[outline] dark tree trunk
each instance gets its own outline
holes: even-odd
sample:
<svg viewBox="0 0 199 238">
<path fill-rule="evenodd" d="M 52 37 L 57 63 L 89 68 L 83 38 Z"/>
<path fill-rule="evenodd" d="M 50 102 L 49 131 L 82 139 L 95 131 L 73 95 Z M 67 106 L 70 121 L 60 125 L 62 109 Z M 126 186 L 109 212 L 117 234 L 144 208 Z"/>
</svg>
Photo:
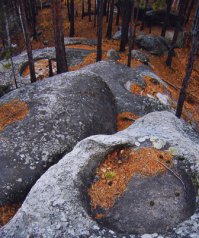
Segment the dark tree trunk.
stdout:
<svg viewBox="0 0 199 238">
<path fill-rule="evenodd" d="M 91 0 L 88 0 L 88 12 L 89 22 L 91 22 Z"/>
<path fill-rule="evenodd" d="M 65 72 L 68 70 L 66 57 L 64 41 L 64 38 L 62 26 L 61 4 L 61 0 L 51 0 L 51 6 L 53 23 L 53 27 L 55 44 L 56 55 L 57 69 L 57 74 Z"/>
<path fill-rule="evenodd" d="M 74 4 L 74 0 L 70 0 L 70 32 L 69 36 L 72 37 L 74 37 L 75 33 L 75 26 L 74 11 L 75 13 Z"/>
<path fill-rule="evenodd" d="M 97 1 L 95 0 L 94 13 L 94 27 L 96 27 L 96 22 L 97 24 L 96 20 L 97 22 Z"/>
<path fill-rule="evenodd" d="M 30 75 L 31 83 L 36 82 L 35 70 L 34 66 L 34 62 L 32 52 L 32 48 L 31 44 L 30 35 L 27 22 L 27 18 L 26 18 L 24 2 L 23 0 L 19 0 L 19 4 L 20 10 L 21 15 L 22 27 L 24 31 L 24 35 L 26 46 L 28 58 L 29 67 L 30 71 Z"/>
<path fill-rule="evenodd" d="M 36 26 L 37 21 L 36 16 L 37 16 L 35 4 L 36 4 L 35 0 L 30 0 L 32 13 L 31 16 L 32 14 L 32 23 L 33 37 L 36 41 L 38 37 L 37 35 Z"/>
<path fill-rule="evenodd" d="M 174 2 L 172 0 L 168 0 L 166 1 L 167 5 L 166 13 L 164 22 L 161 34 L 162 37 L 165 37 L 166 32 L 168 25 L 169 21 L 169 17 L 172 6 L 172 2 Z"/>
<path fill-rule="evenodd" d="M 186 92 L 190 79 L 194 63 L 195 59 L 199 44 L 199 4 L 198 4 L 196 12 L 196 15 L 195 20 L 193 25 L 192 34 L 193 34 L 192 41 L 192 45 L 189 57 L 188 64 L 186 70 L 186 74 L 183 81 L 181 89 L 176 112 L 176 116 L 180 118 L 182 113 L 184 103 L 186 96 Z"/>
<path fill-rule="evenodd" d="M 49 67 L 49 77 L 52 77 L 53 75 L 52 61 L 51 59 L 48 59 Z"/>
<path fill-rule="evenodd" d="M 142 21 L 140 28 L 141 31 L 145 30 L 144 29 L 145 21 L 146 17 L 146 13 L 149 0 L 145 0 L 145 7 L 143 16 Z M 151 25 L 150 27 L 150 32 L 151 30 Z"/>
<path fill-rule="evenodd" d="M 116 23 L 116 27 L 117 26 L 119 25 L 120 15 L 120 9 L 118 5 L 116 5 L 117 9 Z"/>
<path fill-rule="evenodd" d="M 125 2 L 121 1 L 120 6 L 121 13 L 122 19 L 122 24 L 121 35 L 120 48 L 120 52 L 125 51 L 125 47 L 128 42 L 128 31 L 130 18 L 131 8 L 131 1 L 129 0 L 125 0 Z"/>
<path fill-rule="evenodd" d="M 106 21 L 107 23 L 109 18 L 110 12 L 110 0 L 108 0 L 107 3 L 107 12 L 106 17 Z"/>
<path fill-rule="evenodd" d="M 98 7 L 97 22 L 97 57 L 96 62 L 101 61 L 102 57 L 102 33 L 103 17 L 103 2 L 102 0 L 98 0 Z"/>
<path fill-rule="evenodd" d="M 110 40 L 112 36 L 112 30 L 113 20 L 114 6 L 114 0 L 110 0 L 110 10 L 108 24 L 106 37 L 108 37 L 106 38 Z"/>
<path fill-rule="evenodd" d="M 103 16 L 106 16 L 107 12 L 107 0 L 101 0 L 103 3 Z"/>
<path fill-rule="evenodd" d="M 70 21 L 71 16 L 70 7 L 70 0 L 67 0 L 66 6 L 67 4 L 68 17 L 69 23 Z"/>
<path fill-rule="evenodd" d="M 81 13 L 82 20 L 84 18 L 85 14 L 85 7 L 84 0 L 82 0 L 82 15 Z"/>
<path fill-rule="evenodd" d="M 184 19 L 184 14 L 185 8 L 184 10 L 185 5 L 185 1 L 184 0 L 180 0 L 179 12 L 178 15 L 177 24 L 175 28 L 174 34 L 170 48 L 168 52 L 168 57 L 166 61 L 166 65 L 169 66 L 171 66 L 173 57 L 174 55 L 174 50 L 178 37 L 179 33 L 182 29 L 182 27 Z"/>
<path fill-rule="evenodd" d="M 128 59 L 127 66 L 130 67 L 131 67 L 131 53 L 133 45 L 134 38 L 133 40 L 134 34 L 133 30 L 134 28 L 135 27 L 134 20 L 134 1 L 132 1 L 131 4 L 132 5 L 131 8 L 131 20 L 129 26 L 129 34 L 130 32 L 129 39 L 129 46 Z M 134 23 L 134 27 L 133 26 Z"/>
<path fill-rule="evenodd" d="M 190 0 L 189 3 L 186 16 L 186 22 L 187 24 L 190 18 L 191 13 L 194 6 L 194 2 L 196 2 L 194 0 Z"/>
</svg>

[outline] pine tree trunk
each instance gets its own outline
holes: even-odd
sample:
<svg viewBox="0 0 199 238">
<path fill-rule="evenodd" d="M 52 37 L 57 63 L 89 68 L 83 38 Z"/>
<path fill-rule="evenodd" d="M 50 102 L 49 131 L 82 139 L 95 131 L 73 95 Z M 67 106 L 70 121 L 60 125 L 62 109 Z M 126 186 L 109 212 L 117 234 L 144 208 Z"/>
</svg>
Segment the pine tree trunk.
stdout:
<svg viewBox="0 0 199 238">
<path fill-rule="evenodd" d="M 190 79 L 194 63 L 196 56 L 197 51 L 199 47 L 199 4 L 198 4 L 196 12 L 196 15 L 195 20 L 193 26 L 192 34 L 193 36 L 192 41 L 192 45 L 188 61 L 188 64 L 186 70 L 186 74 L 183 81 L 181 89 L 177 106 L 176 115 L 176 116 L 180 118 L 182 114 L 183 107 L 186 96 L 186 92 Z"/>
<path fill-rule="evenodd" d="M 102 33 L 103 17 L 103 2 L 102 0 L 98 0 L 98 5 L 97 3 L 98 8 L 97 21 L 97 57 L 96 62 L 101 61 L 102 57 Z"/>
<path fill-rule="evenodd" d="M 149 0 L 145 0 L 145 7 L 143 16 L 142 21 L 140 28 L 141 32 L 142 31 L 144 30 L 146 15 L 146 13 Z M 151 30 L 150 29 L 150 31 L 151 31 Z"/>
<path fill-rule="evenodd" d="M 81 18 L 83 19 L 85 15 L 85 7 L 84 0 L 82 0 L 82 11 Z"/>
<path fill-rule="evenodd" d="M 167 1 L 167 6 L 165 18 L 161 34 L 162 37 L 165 37 L 166 31 L 168 26 L 169 18 L 170 13 L 172 5 L 172 0 L 167 0 L 166 3 Z"/>
<path fill-rule="evenodd" d="M 70 35 L 69 33 L 70 37 L 74 37 L 75 33 L 75 26 L 74 11 L 75 11 L 74 6 L 74 0 L 70 0 Z"/>
<path fill-rule="evenodd" d="M 88 10 L 89 22 L 91 22 L 91 0 L 88 0 Z"/>
<path fill-rule="evenodd" d="M 121 35 L 120 48 L 120 52 L 121 52 L 125 51 L 125 47 L 128 42 L 128 33 L 130 17 L 131 7 L 131 1 L 129 0 L 125 0 L 125 4 L 124 2 L 121 2 L 120 7 L 122 19 L 122 24 Z"/>
<path fill-rule="evenodd" d="M 113 20 L 114 6 L 114 0 L 110 0 L 110 11 L 108 23 L 107 32 L 106 36 L 108 40 L 110 40 L 112 36 L 112 30 Z"/>
<path fill-rule="evenodd" d="M 133 33 L 133 29 L 135 26 L 135 24 L 133 28 L 134 20 L 134 1 L 132 1 L 131 4 L 132 5 L 131 8 L 131 19 L 129 27 L 129 34 L 130 32 L 129 41 L 129 46 L 128 59 L 127 66 L 130 67 L 131 67 L 131 53 L 134 39 L 133 38 L 134 34 Z"/>
<path fill-rule="evenodd" d="M 31 44 L 30 35 L 29 31 L 26 17 L 25 13 L 25 9 L 24 2 L 23 0 L 19 0 L 20 13 L 21 17 L 21 21 L 23 32 L 24 30 L 24 35 L 26 46 L 28 58 L 29 67 L 30 71 L 30 75 L 31 83 L 36 82 L 36 77 L 35 73 L 34 62 L 32 52 L 32 48 Z"/>
<path fill-rule="evenodd" d="M 169 66 L 171 66 L 173 57 L 174 55 L 174 50 L 178 37 L 178 36 L 183 24 L 185 7 L 185 2 L 184 0 L 180 0 L 180 3 L 178 16 L 177 23 L 175 29 L 174 34 L 170 48 L 168 52 L 168 57 L 166 61 L 166 65 Z"/>
<path fill-rule="evenodd" d="M 57 69 L 57 73 L 59 74 L 67 71 L 68 70 L 66 57 L 64 41 L 64 38 L 62 26 L 61 4 L 61 0 L 51 0 L 51 6 L 53 23 L 53 27 L 55 44 L 56 55 Z"/>
</svg>

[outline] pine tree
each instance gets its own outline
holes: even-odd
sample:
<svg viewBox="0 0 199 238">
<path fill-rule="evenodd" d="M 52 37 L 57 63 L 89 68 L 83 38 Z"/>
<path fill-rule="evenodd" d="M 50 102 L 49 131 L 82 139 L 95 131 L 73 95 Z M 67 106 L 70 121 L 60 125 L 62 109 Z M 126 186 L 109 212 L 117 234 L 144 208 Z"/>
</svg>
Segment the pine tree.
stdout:
<svg viewBox="0 0 199 238">
<path fill-rule="evenodd" d="M 61 4 L 61 0 L 51 0 L 51 7 L 53 23 L 54 38 L 55 44 L 56 55 L 57 69 L 57 74 L 65 72 L 68 70 L 66 57 L 64 41 L 64 38 L 62 26 L 62 21 Z"/>
<path fill-rule="evenodd" d="M 195 19 L 193 24 L 192 35 L 192 46 L 190 52 L 187 66 L 186 70 L 186 74 L 183 81 L 181 89 L 177 106 L 176 115 L 176 116 L 180 118 L 182 113 L 184 103 L 186 96 L 186 92 L 190 79 L 194 63 L 196 56 L 197 51 L 199 47 L 199 2 L 198 4 L 195 17 Z"/>
<path fill-rule="evenodd" d="M 103 18 L 103 2 L 102 0 L 98 0 L 97 5 L 98 6 L 97 11 L 98 9 L 97 14 L 97 57 L 96 61 L 101 61 L 102 57 L 102 34 Z"/>
<path fill-rule="evenodd" d="M 28 58 L 28 60 L 30 72 L 31 83 L 36 82 L 36 78 L 34 65 L 34 61 L 32 53 L 32 47 L 31 43 L 29 30 L 28 27 L 26 15 L 25 8 L 25 1 L 23 0 L 18 0 L 20 12 L 21 20 L 22 27 L 25 40 L 27 52 Z"/>
</svg>

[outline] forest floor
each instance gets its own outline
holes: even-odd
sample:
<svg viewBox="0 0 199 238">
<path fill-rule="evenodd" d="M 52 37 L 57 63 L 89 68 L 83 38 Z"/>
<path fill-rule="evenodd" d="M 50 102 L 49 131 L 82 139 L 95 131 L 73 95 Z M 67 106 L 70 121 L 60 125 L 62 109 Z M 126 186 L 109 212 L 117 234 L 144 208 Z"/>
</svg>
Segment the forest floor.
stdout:
<svg viewBox="0 0 199 238">
<path fill-rule="evenodd" d="M 190 45 L 180 49 L 175 49 L 176 55 L 173 59 L 172 66 L 168 68 L 165 63 L 168 54 L 159 57 L 150 54 L 146 52 L 150 59 L 151 67 L 162 80 L 168 83 L 169 87 L 170 95 L 175 105 L 177 101 L 183 78 L 184 78 L 187 64 L 190 47 Z M 194 66 L 187 94 L 187 97 L 184 108 L 184 118 L 188 121 L 192 123 L 195 127 L 199 129 L 199 56 L 197 56 Z M 43 43 L 47 42 L 49 47 L 54 45 L 52 25 L 51 14 L 51 8 L 45 8 L 39 11 L 38 20 L 38 27 L 42 32 L 37 41 L 33 40 L 32 45 L 34 49 L 43 48 L 47 46 Z M 92 20 L 90 23 L 87 15 L 82 19 L 81 17 L 81 1 L 79 0 L 75 2 L 76 6 L 75 31 L 75 37 L 91 39 L 96 39 L 96 27 L 94 27 L 94 16 L 92 16 Z M 119 50 L 119 41 L 115 40 L 106 40 L 107 19 L 104 16 L 103 29 L 103 42 L 102 46 L 103 52 L 103 59 L 107 59 L 106 52 L 110 49 Z M 69 68 L 69 70 L 76 70 L 86 65 L 96 62 L 96 54 L 92 53 L 84 59 L 83 63 Z M 69 24 L 67 10 L 65 4 L 62 11 L 63 19 L 64 37 L 69 36 Z M 96 46 L 78 45 L 71 45 L 66 47 L 75 48 L 96 50 Z M 127 49 L 126 52 L 120 53 L 121 60 L 119 60 L 120 63 L 127 64 Z M 152 28 L 152 34 L 156 35 L 160 35 L 162 27 L 156 26 Z M 193 18 L 193 13 L 186 27 L 187 32 L 191 29 Z M 137 60 L 132 60 L 131 68 L 141 64 Z M 113 31 L 113 35 L 118 30 L 118 26 L 116 26 L 114 18 Z M 149 29 L 145 28 L 145 33 L 149 33 Z M 140 31 L 138 26 L 136 34 L 139 34 Z M 123 114 L 124 117 L 129 117 L 129 112 L 127 115 Z M 126 127 L 125 125 L 120 127 L 121 130 Z M 123 124 L 126 124 L 125 119 Z M 136 44 L 134 48 L 137 48 Z"/>
<path fill-rule="evenodd" d="M 150 59 L 150 63 L 152 68 L 159 77 L 164 81 L 168 83 L 171 98 L 176 102 L 177 101 L 182 81 L 185 75 L 186 66 L 189 54 L 190 46 L 180 49 L 176 49 L 176 56 L 173 58 L 172 67 L 167 67 L 165 63 L 167 56 L 166 54 L 160 57 L 152 55 L 146 52 Z M 187 97 L 184 108 L 184 118 L 195 124 L 199 130 L 199 56 L 197 56 L 189 85 Z M 45 9 L 39 10 L 38 23 L 40 34 L 37 41 L 35 40 L 32 41 L 32 48 L 36 49 L 54 46 L 53 33 L 52 27 L 51 12 L 50 8 L 43 8 Z M 81 20 L 81 1 L 79 0 L 76 3 L 77 14 L 75 20 L 75 37 L 78 37 L 92 39 L 96 39 L 96 27 L 94 27 L 93 15 L 90 23 L 87 15 Z M 103 32 L 103 59 L 106 59 L 106 52 L 110 49 L 119 50 L 119 41 L 115 40 L 107 40 L 105 36 L 106 36 L 107 23 L 104 17 Z M 7 207 L 0 208 L 0 226 L 7 223 L 9 219 L 13 216 L 20 205 L 15 204 Z M 125 112 L 118 115 L 118 130 L 121 130 L 129 126 L 138 117 L 129 112 Z M 86 65 L 96 62 L 96 53 L 92 53 L 85 58 L 83 63 L 72 67 L 68 70 L 76 70 Z M 69 24 L 66 6 L 63 6 L 63 15 L 64 37 L 69 36 Z M 71 45 L 67 47 L 73 48 L 90 49 L 95 50 L 96 46 L 76 45 Z M 25 45 L 21 34 L 21 39 L 18 43 L 18 53 L 25 49 Z M 127 64 L 127 51 L 120 54 L 121 59 L 118 61 L 124 64 Z M 160 27 L 152 27 L 152 34 L 160 35 L 161 29 Z M 133 59 L 132 62 L 131 67 L 135 67 L 141 63 Z M 113 32 L 114 34 L 118 28 L 114 23 Z M 191 22 L 190 22 L 187 27 L 190 28 Z M 145 31 L 147 34 L 148 30 L 146 27 Z M 43 67 L 47 66 L 45 61 Z M 139 34 L 139 27 L 136 33 Z M 40 68 L 43 65 L 39 65 Z M 26 75 L 29 72 L 25 72 Z M 137 46 L 135 46 L 136 50 Z"/>
</svg>

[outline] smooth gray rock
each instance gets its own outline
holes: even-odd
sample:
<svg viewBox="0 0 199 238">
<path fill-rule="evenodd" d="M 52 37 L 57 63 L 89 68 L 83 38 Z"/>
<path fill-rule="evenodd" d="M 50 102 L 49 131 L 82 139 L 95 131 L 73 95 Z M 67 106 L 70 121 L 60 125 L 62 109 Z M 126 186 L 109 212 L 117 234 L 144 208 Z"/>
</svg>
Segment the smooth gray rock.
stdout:
<svg viewBox="0 0 199 238">
<path fill-rule="evenodd" d="M 156 36 L 151 34 L 149 35 L 141 34 L 137 36 L 135 41 L 140 47 L 148 51 L 152 54 L 160 56 L 164 54 L 164 52 L 168 50 L 168 46 L 164 38 L 159 36 Z"/>
<path fill-rule="evenodd" d="M 109 60 L 107 61 L 103 61 L 93 64 L 89 65 L 82 69 L 83 70 L 92 72 L 98 75 L 102 78 L 104 82 L 106 82 L 115 97 L 117 106 L 117 112 L 124 112 L 128 111 L 140 116 L 147 115 L 145 114 L 155 111 L 160 111 L 169 109 L 164 105 L 157 99 L 151 98 L 146 96 L 136 95 L 130 92 L 130 86 L 135 83 L 140 85 L 141 87 L 145 87 L 146 85 L 142 77 L 148 75 L 153 75 L 155 78 L 155 74 L 147 67 L 143 68 L 143 74 L 142 72 L 142 68 L 139 68 L 139 70 L 130 68 L 125 65 L 118 63 L 114 61 Z M 159 82 L 163 83 L 160 79 Z M 165 86 L 165 84 L 162 85 Z"/>
<path fill-rule="evenodd" d="M 106 228 L 103 228 L 88 215 L 88 211 L 87 188 L 92 180 L 96 169 L 99 164 L 110 151 L 119 146 L 141 144 L 138 146 L 144 146 L 147 140 L 151 141 L 152 146 L 157 147 L 157 144 L 167 145 L 170 150 L 177 156 L 187 158 L 183 163 L 189 163 L 191 166 L 191 170 L 195 175 L 195 181 L 199 179 L 199 137 L 185 124 L 171 113 L 167 112 L 155 112 L 137 120 L 130 128 L 111 136 L 98 135 L 90 137 L 77 144 L 74 149 L 55 165 L 50 168 L 36 183 L 31 190 L 19 211 L 11 221 L 0 230 L 0 238 L 21 238 L 30 237 L 57 238 L 65 237 L 69 238 L 86 237 L 99 238 L 106 237 L 110 238 L 123 237 L 134 238 L 153 237 L 176 238 L 187 238 L 196 237 L 199 233 L 199 204 L 197 199 L 197 205 L 196 212 L 189 218 L 175 227 L 170 233 L 164 234 L 155 234 L 133 235 L 119 234 Z"/>
<path fill-rule="evenodd" d="M 108 134 L 114 133 L 116 129 L 116 111 L 114 97 L 109 89 L 99 76 L 89 73 L 72 72 L 64 74 L 32 84 L 9 93 L 0 99 L 0 105 L 11 101 L 17 99 L 27 103 L 29 108 L 29 113 L 23 120 L 13 123 L 0 132 L 0 206 L 10 203 L 16 203 L 22 200 L 39 177 L 53 164 L 57 163 L 63 155 L 71 150 L 77 142 L 91 135 L 103 133 Z"/>
</svg>

